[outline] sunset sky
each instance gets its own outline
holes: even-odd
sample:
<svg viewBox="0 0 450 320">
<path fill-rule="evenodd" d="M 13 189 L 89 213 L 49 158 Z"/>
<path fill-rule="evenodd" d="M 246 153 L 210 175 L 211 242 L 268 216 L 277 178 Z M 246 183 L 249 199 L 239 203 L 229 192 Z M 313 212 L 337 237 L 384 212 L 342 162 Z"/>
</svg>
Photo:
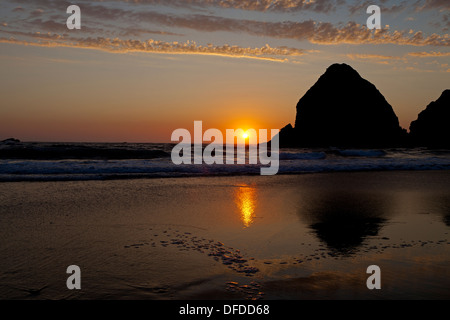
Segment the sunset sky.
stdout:
<svg viewBox="0 0 450 320">
<path fill-rule="evenodd" d="M 12 137 L 27 141 L 132 142 L 169 142 L 173 129 L 182 128 L 193 130 L 193 120 L 202 120 L 205 128 L 276 129 L 295 122 L 296 103 L 332 63 L 348 63 L 379 89 L 394 109 L 402 127 L 406 128 L 429 103 L 439 98 L 444 89 L 450 89 L 450 0 L 368 1 L 338 0 L 119 0 L 113 1 L 1 0 L 0 8 L 0 140 Z M 369 15 L 365 12 L 369 5 L 380 5 L 382 12 L 382 30 L 372 31 L 365 26 Z M 81 30 L 68 30 L 66 9 L 71 3 L 81 7 Z"/>
</svg>

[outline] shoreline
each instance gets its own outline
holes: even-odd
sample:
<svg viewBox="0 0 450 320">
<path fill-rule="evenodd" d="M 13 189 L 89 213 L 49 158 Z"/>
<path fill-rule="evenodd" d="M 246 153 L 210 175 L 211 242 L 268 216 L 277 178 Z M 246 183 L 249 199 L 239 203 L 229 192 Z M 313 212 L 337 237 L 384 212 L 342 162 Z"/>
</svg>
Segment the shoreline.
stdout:
<svg viewBox="0 0 450 320">
<path fill-rule="evenodd" d="M 1 180 L 0 177 L 0 183 L 16 183 L 31 182 L 35 183 L 46 182 L 78 182 L 101 181 L 127 181 L 140 180 L 177 179 L 204 178 L 212 179 L 216 178 L 259 177 L 266 177 L 269 179 L 274 177 L 287 176 L 319 175 L 334 174 L 370 173 L 407 173 L 446 172 L 450 172 L 450 169 L 429 169 L 407 170 L 402 169 L 398 170 L 382 170 L 375 169 L 371 170 L 350 170 L 311 172 L 289 172 L 279 173 L 273 176 L 263 176 L 257 173 L 253 174 L 252 173 L 246 174 L 223 174 L 219 175 L 215 174 L 207 175 L 206 174 L 202 175 L 198 174 L 174 176 L 160 176 L 136 174 L 135 176 L 127 174 L 123 176 L 102 177 L 86 179 L 81 178 L 79 179 L 70 178 L 64 179 L 38 179 L 40 178 L 32 179 Z"/>
</svg>

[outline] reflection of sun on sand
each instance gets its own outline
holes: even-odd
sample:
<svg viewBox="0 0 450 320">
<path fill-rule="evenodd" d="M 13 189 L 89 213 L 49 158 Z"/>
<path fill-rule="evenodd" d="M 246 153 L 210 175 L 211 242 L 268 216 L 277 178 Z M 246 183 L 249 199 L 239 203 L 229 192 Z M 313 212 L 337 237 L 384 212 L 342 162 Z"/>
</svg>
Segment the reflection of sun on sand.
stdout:
<svg viewBox="0 0 450 320">
<path fill-rule="evenodd" d="M 235 199 L 240 211 L 241 219 L 243 223 L 245 228 L 249 227 L 253 223 L 254 219 L 254 215 L 256 204 L 256 192 L 254 188 L 245 185 L 238 188 L 236 192 Z"/>
</svg>

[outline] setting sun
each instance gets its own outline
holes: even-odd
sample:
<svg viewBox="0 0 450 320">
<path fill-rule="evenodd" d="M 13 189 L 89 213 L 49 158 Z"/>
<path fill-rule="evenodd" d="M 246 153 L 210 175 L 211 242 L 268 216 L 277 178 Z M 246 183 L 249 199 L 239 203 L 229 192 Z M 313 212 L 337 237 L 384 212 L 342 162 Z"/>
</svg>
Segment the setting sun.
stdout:
<svg viewBox="0 0 450 320">
<path fill-rule="evenodd" d="M 246 133 L 245 133 L 241 136 L 245 139 L 246 139 L 250 136 Z"/>
</svg>

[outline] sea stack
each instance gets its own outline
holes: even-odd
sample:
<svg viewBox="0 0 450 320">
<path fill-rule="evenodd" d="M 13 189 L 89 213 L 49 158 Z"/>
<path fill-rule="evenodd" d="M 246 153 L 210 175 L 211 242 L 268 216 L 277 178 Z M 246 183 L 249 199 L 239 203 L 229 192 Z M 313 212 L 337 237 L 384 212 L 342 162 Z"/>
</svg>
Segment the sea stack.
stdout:
<svg viewBox="0 0 450 320">
<path fill-rule="evenodd" d="M 450 128 L 449 124 L 450 118 L 450 90 L 445 90 L 438 100 L 430 103 L 425 110 L 420 113 L 417 120 L 412 122 L 410 128 L 410 136 L 413 144 L 417 146 L 446 148 L 450 148 Z"/>
<path fill-rule="evenodd" d="M 374 85 L 360 76 L 357 71 L 347 64 L 332 64 L 319 79 L 298 102 L 295 128 L 289 125 L 280 131 L 280 147 L 356 147 L 363 148 L 396 146 L 402 144 L 407 134 L 405 130 L 400 127 L 398 119 L 392 107 Z"/>
</svg>

